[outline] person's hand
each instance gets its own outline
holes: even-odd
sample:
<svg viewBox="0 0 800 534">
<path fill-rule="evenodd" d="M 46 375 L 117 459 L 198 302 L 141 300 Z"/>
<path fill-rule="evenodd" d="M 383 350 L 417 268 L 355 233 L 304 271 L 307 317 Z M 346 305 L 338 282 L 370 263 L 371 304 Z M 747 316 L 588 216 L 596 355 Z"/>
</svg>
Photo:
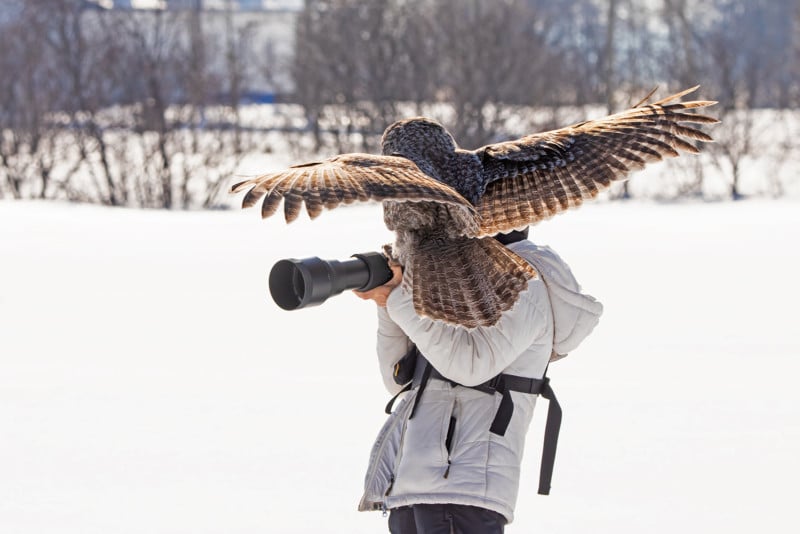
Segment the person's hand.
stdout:
<svg viewBox="0 0 800 534">
<path fill-rule="evenodd" d="M 385 308 L 390 292 L 402 282 L 403 272 L 402 267 L 395 263 L 390 262 L 389 266 L 393 273 L 393 278 L 383 285 L 364 292 L 354 290 L 353 293 L 360 298 L 366 300 L 374 300 L 378 306 Z"/>
</svg>

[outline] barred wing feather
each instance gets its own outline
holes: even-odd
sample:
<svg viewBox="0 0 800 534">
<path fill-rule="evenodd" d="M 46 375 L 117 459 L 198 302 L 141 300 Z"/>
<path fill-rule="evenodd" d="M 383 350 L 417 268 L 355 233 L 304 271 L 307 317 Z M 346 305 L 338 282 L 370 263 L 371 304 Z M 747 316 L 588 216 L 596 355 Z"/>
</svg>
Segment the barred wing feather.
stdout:
<svg viewBox="0 0 800 534">
<path fill-rule="evenodd" d="M 379 201 L 387 200 L 417 202 L 436 202 L 451 205 L 465 212 L 467 216 L 474 219 L 476 215 L 474 207 L 452 188 L 426 175 L 409 159 L 398 157 L 354 153 L 341 155 L 322 161 L 293 166 L 286 170 L 267 174 L 234 185 L 230 192 L 235 193 L 247 190 L 242 203 L 243 208 L 252 207 L 263 197 L 261 214 L 264 219 L 276 213 L 282 200 L 284 205 L 284 215 L 286 222 L 291 222 L 298 217 L 303 203 L 310 218 L 314 219 L 325 209 L 333 209 L 341 205 L 372 200 Z"/>
<path fill-rule="evenodd" d="M 718 119 L 687 111 L 712 105 L 713 101 L 674 102 L 684 95 L 694 91 L 695 87 L 651 104 L 642 103 L 626 111 L 597 120 L 587 121 L 557 130 L 527 136 L 517 140 L 485 146 L 475 151 L 483 161 L 485 190 L 477 205 L 481 221 L 481 235 L 489 235 L 533 224 L 580 204 L 608 188 L 613 182 L 627 178 L 632 171 L 642 169 L 647 163 L 679 155 L 679 150 L 695 153 L 699 150 L 687 140 L 710 142 L 712 137 L 683 123 L 705 124 L 716 123 Z"/>
</svg>

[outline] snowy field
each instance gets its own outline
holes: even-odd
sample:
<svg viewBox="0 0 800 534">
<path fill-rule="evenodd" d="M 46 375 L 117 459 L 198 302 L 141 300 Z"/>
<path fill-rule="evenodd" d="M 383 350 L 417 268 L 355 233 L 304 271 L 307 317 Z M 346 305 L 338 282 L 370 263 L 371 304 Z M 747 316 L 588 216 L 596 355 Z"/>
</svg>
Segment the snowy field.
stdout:
<svg viewBox="0 0 800 534">
<path fill-rule="evenodd" d="M 346 293 L 314 309 L 284 312 L 271 302 L 265 285 L 271 264 L 283 257 L 346 258 L 350 253 L 371 250 L 390 240 L 376 206 L 340 210 L 286 227 L 280 220 L 260 221 L 256 211 L 156 212 L 34 202 L 0 202 L 0 534 L 130 534 L 385 533 L 382 515 L 355 512 L 371 443 L 383 420 L 386 399 L 374 359 L 375 307 Z M 553 246 L 569 263 L 586 290 L 604 303 L 606 312 L 595 332 L 579 350 L 550 369 L 565 415 L 551 497 L 536 496 L 544 411 L 541 404 L 530 435 L 516 519 L 507 532 L 638 534 L 796 532 L 800 450 L 800 341 L 798 337 L 800 202 L 787 200 L 681 204 L 595 203 L 534 228 L 533 241 Z"/>
</svg>

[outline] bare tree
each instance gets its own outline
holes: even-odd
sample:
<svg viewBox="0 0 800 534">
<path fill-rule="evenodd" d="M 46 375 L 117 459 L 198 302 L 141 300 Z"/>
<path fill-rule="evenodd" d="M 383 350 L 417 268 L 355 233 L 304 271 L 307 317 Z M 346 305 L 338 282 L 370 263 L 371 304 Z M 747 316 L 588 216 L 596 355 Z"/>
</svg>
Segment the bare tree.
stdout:
<svg viewBox="0 0 800 534">
<path fill-rule="evenodd" d="M 614 94 L 616 90 L 615 69 L 615 31 L 618 15 L 617 16 L 618 0 L 607 0 L 606 33 L 605 45 L 603 50 L 604 56 L 603 74 L 604 88 L 606 96 L 606 109 L 608 113 L 612 113 L 615 109 L 614 98 Z"/>
<path fill-rule="evenodd" d="M 667 69 L 667 74 L 680 85 L 688 87 L 698 84 L 699 76 L 698 57 L 700 53 L 698 46 L 700 42 L 694 20 L 687 4 L 688 0 L 664 0 L 663 13 L 663 18 L 668 28 L 668 48 L 662 59 Z"/>
<path fill-rule="evenodd" d="M 0 69 L 5 74 L 0 79 L 0 168 L 5 176 L 5 181 L 8 192 L 14 198 L 22 198 L 24 186 L 28 178 L 31 161 L 28 156 L 36 152 L 43 126 L 41 120 L 45 110 L 40 108 L 40 100 L 36 92 L 30 92 L 36 73 L 37 63 L 32 56 L 38 55 L 41 50 L 37 47 L 29 48 L 25 38 L 28 33 L 24 31 L 21 25 L 6 24 L 0 33 Z"/>
<path fill-rule="evenodd" d="M 791 18 L 792 22 L 791 39 L 792 44 L 789 65 L 790 65 L 789 82 L 789 105 L 796 108 L 800 102 L 800 2 L 795 2 L 795 4 Z"/>
<path fill-rule="evenodd" d="M 325 105 L 333 101 L 330 79 L 333 69 L 326 56 L 336 49 L 327 49 L 331 35 L 323 26 L 325 22 L 321 7 L 324 5 L 315 0 L 305 0 L 305 7 L 299 16 L 296 26 L 294 62 L 292 66 L 292 76 L 294 81 L 296 101 L 303 107 L 310 132 L 313 136 L 315 145 L 314 150 L 319 151 L 323 145 L 321 119 Z"/>
<path fill-rule="evenodd" d="M 31 0 L 30 6 L 43 17 L 47 16 L 50 25 L 43 34 L 50 53 L 60 67 L 65 97 L 63 108 L 72 124 L 79 130 L 76 140 L 78 144 L 81 159 L 87 162 L 96 157 L 99 161 L 99 166 L 91 165 L 90 172 L 98 189 L 99 201 L 111 205 L 124 205 L 127 201 L 127 192 L 112 162 L 112 149 L 107 140 L 107 128 L 100 118 L 101 112 L 114 103 L 112 88 L 115 80 L 108 75 L 112 66 L 118 63 L 120 49 L 115 40 L 107 38 L 93 13 L 86 11 L 86 4 L 77 0 Z"/>
<path fill-rule="evenodd" d="M 362 149 L 373 149 L 381 131 L 400 114 L 399 105 L 411 101 L 418 113 L 437 101 L 452 107 L 452 113 L 443 117 L 459 140 L 467 146 L 481 144 L 507 134 L 502 127 L 512 107 L 545 101 L 553 82 L 539 72 L 557 63 L 544 38 L 546 25 L 525 0 L 512 0 L 496 3 L 474 0 L 418 0 L 407 2 L 387 0 L 366 4 L 352 0 L 308 0 L 298 22 L 294 74 L 298 101 L 304 108 L 319 149 L 322 142 L 323 123 L 334 136 L 338 150 L 350 148 L 346 140 L 358 133 Z"/>
<path fill-rule="evenodd" d="M 436 3 L 435 14 L 438 58 L 436 71 L 440 74 L 437 84 L 446 101 L 452 105 L 454 117 L 449 127 L 460 143 L 467 147 L 473 147 L 508 136 L 503 125 L 509 106 L 534 105 L 544 100 L 544 94 L 548 86 L 546 77 L 540 75 L 551 58 L 540 27 L 536 23 L 536 14 L 526 2 L 511 0 L 499 3 L 473 1 L 443 0 Z"/>
<path fill-rule="evenodd" d="M 59 119 L 53 112 L 65 104 L 65 93 L 62 86 L 61 67 L 40 37 L 51 30 L 51 24 L 34 3 L 20 4 L 15 17 L 3 22 L 0 34 L 0 70 L 4 73 L 0 83 L 0 173 L 5 174 L 8 192 L 17 199 L 23 196 L 48 198 L 55 180 L 55 186 L 67 183 L 79 168 L 78 162 L 65 162 L 68 148 L 58 137 Z"/>
<path fill-rule="evenodd" d="M 704 71 L 720 101 L 718 116 L 726 126 L 715 131 L 716 143 L 710 146 L 715 163 L 728 177 L 730 198 L 737 200 L 743 197 L 741 186 L 743 163 L 757 154 L 762 149 L 759 140 L 781 128 L 774 121 L 782 120 L 776 115 L 769 126 L 759 125 L 756 116 L 757 108 L 762 104 L 781 99 L 781 80 L 787 66 L 779 59 L 784 53 L 783 49 L 776 51 L 772 38 L 783 43 L 789 35 L 775 36 L 760 25 L 763 19 L 776 20 L 788 15 L 786 4 L 765 3 L 760 0 L 745 2 L 741 0 L 730 0 L 719 5 L 719 17 L 714 25 L 704 31 L 701 41 L 705 54 Z"/>
</svg>

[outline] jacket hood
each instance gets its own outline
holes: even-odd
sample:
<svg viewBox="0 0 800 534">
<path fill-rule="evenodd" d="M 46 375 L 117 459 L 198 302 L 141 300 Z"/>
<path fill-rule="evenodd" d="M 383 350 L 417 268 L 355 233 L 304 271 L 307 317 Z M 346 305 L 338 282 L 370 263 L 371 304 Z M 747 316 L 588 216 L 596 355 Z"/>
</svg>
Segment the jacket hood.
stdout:
<svg viewBox="0 0 800 534">
<path fill-rule="evenodd" d="M 536 245 L 528 241 L 521 241 L 508 246 L 512 251 L 529 261 L 539 273 L 549 293 L 554 323 L 553 361 L 563 357 L 576 348 L 591 332 L 598 323 L 603 310 L 603 305 L 590 295 L 584 294 L 567 264 L 549 247 Z"/>
</svg>

